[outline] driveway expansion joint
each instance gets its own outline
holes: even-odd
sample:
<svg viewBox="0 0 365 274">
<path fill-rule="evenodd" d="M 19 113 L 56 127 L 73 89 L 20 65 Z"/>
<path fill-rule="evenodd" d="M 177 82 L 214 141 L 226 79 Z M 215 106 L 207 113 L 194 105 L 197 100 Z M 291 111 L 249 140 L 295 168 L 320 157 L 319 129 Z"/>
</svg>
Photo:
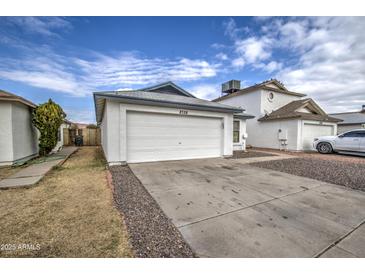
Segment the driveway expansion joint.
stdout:
<svg viewBox="0 0 365 274">
<path fill-rule="evenodd" d="M 337 246 L 340 242 L 344 240 L 358 229 L 363 225 L 365 224 L 365 218 L 361 223 L 354 228 L 353 228 L 347 233 L 346 233 L 340 237 L 331 244 L 321 251 L 314 256 L 316 258 L 320 257 L 332 248 L 336 246 L 337 247 Z M 340 247 L 338 247 L 344 250 L 349 253 L 350 253 L 356 257 L 357 256 L 353 254 L 349 251 Z"/>
</svg>

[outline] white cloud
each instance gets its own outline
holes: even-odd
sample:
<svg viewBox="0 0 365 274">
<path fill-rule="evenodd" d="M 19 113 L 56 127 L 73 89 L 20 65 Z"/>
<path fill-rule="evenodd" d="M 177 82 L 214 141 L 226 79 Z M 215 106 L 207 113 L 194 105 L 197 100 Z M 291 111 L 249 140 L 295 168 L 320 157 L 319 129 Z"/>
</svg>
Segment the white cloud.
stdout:
<svg viewBox="0 0 365 274">
<path fill-rule="evenodd" d="M 224 61 L 228 60 L 228 55 L 224 53 L 221 52 L 217 54 L 216 53 L 215 57 L 220 60 Z"/>
<path fill-rule="evenodd" d="M 204 60 L 183 58 L 175 59 L 143 58 L 131 53 L 123 53 L 118 56 L 112 57 L 100 54 L 99 53 L 93 61 L 89 61 L 81 59 L 75 59 L 74 61 L 85 76 L 83 77 L 85 81 L 90 81 L 97 86 L 109 86 L 132 85 L 145 85 L 169 80 L 174 81 L 192 81 L 204 78 L 209 78 L 216 75 L 219 65 L 209 63 Z"/>
<path fill-rule="evenodd" d="M 264 63 L 255 64 L 254 67 L 257 68 L 261 69 L 269 73 L 271 73 L 275 71 L 281 70 L 283 66 L 283 64 L 279 62 L 274 61 L 270 61 L 270 62 L 266 64 Z"/>
<path fill-rule="evenodd" d="M 237 69 L 242 69 L 246 65 L 252 64 L 257 65 L 263 61 L 268 59 L 271 57 L 272 49 L 272 39 L 268 36 L 261 36 L 261 37 L 253 35 L 246 37 L 248 35 L 242 35 L 250 32 L 246 27 L 240 29 L 232 18 L 224 23 L 225 30 L 225 34 L 230 37 L 233 41 L 233 46 L 236 56 L 231 62 L 233 67 Z"/>
<path fill-rule="evenodd" d="M 0 25 L 3 24 L 15 26 L 25 31 L 25 32 L 34 33 L 47 36 L 59 36 L 53 31 L 58 30 L 63 30 L 72 28 L 72 24 L 64 18 L 58 17 L 38 17 L 22 16 L 20 17 L 2 17 L 0 20 Z"/>
<path fill-rule="evenodd" d="M 233 59 L 231 63 L 234 68 L 240 69 L 244 67 L 245 63 L 245 62 L 244 58 L 240 57 Z"/>
<path fill-rule="evenodd" d="M 271 55 L 271 50 L 270 48 L 271 44 L 271 40 L 266 37 L 257 38 L 255 37 L 251 37 L 243 40 L 237 40 L 235 43 L 235 50 L 240 56 L 244 58 L 247 63 L 255 63 L 255 62 L 268 59 Z"/>
<path fill-rule="evenodd" d="M 237 27 L 236 23 L 234 19 L 231 18 L 224 22 L 223 21 L 223 25 L 225 30 L 225 34 L 233 39 L 237 39 L 241 34 L 249 32 L 249 28 L 246 26 L 241 27 Z"/>
<path fill-rule="evenodd" d="M 200 98 L 210 100 L 214 99 L 220 96 L 220 85 L 212 84 L 199 84 L 190 88 L 189 91 L 193 94 L 198 98 Z"/>
<path fill-rule="evenodd" d="M 292 32 L 293 37 L 279 36 L 278 38 L 284 42 L 295 46 L 295 49 L 301 52 L 297 63 L 278 72 L 277 76 L 292 89 L 306 93 L 310 96 L 319 101 L 326 110 L 331 112 L 355 110 L 359 109 L 361 105 L 365 103 L 364 87 L 365 85 L 365 34 L 363 30 L 365 26 L 365 18 L 361 17 L 336 17 L 332 18 L 310 18 L 310 20 L 300 19 L 296 19 L 296 26 L 300 25 L 303 27 L 295 27 L 296 31 Z M 287 29 L 287 24 L 284 24 L 282 28 Z M 293 36 L 298 42 L 294 44 Z M 279 33 L 284 33 L 281 29 Z"/>
<path fill-rule="evenodd" d="M 212 64 L 204 60 L 183 58 L 171 59 L 147 58 L 139 56 L 133 53 L 125 52 L 115 56 L 109 56 L 98 53 L 94 53 L 93 59 L 89 60 L 78 58 L 58 55 L 47 49 L 40 49 L 33 51 L 29 51 L 25 56 L 20 59 L 10 58 L 0 58 L 0 78 L 21 82 L 33 86 L 70 94 L 74 96 L 84 96 L 95 90 L 102 89 L 116 89 L 126 85 L 131 86 L 152 84 L 165 81 L 193 81 L 216 76 L 220 64 Z"/>
<path fill-rule="evenodd" d="M 283 82 L 292 90 L 305 93 L 319 102 L 329 112 L 356 110 L 365 102 L 364 88 L 365 84 L 365 17 L 300 17 L 298 18 L 270 18 L 270 20 L 255 20 L 260 25 L 259 30 L 252 36 L 230 36 L 234 43 L 236 56 L 232 63 L 233 67 L 238 68 L 249 65 L 255 68 L 271 74 Z M 233 27 L 238 27 L 231 22 L 229 33 L 235 33 Z M 279 53 L 282 57 L 279 63 L 274 57 Z"/>
</svg>

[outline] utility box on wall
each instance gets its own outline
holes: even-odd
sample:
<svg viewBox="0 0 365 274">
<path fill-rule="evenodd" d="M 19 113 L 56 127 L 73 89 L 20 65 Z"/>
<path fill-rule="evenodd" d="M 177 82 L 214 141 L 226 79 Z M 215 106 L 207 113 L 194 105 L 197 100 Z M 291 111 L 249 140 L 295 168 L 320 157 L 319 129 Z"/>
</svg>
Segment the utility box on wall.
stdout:
<svg viewBox="0 0 365 274">
<path fill-rule="evenodd" d="M 278 132 L 278 139 L 282 141 L 286 141 L 288 138 L 288 133 L 286 129 L 285 130 L 279 129 Z"/>
</svg>

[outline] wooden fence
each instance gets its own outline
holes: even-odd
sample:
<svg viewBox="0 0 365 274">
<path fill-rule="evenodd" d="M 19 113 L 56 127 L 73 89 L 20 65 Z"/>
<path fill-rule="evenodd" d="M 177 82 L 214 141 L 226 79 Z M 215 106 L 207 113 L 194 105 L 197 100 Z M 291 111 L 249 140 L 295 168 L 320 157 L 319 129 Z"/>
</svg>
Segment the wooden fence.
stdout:
<svg viewBox="0 0 365 274">
<path fill-rule="evenodd" d="M 75 145 L 75 138 L 78 134 L 83 136 L 83 145 L 86 146 L 99 146 L 101 143 L 101 137 L 100 128 L 92 128 L 74 129 L 64 128 L 63 131 L 63 144 L 66 146 Z"/>
</svg>

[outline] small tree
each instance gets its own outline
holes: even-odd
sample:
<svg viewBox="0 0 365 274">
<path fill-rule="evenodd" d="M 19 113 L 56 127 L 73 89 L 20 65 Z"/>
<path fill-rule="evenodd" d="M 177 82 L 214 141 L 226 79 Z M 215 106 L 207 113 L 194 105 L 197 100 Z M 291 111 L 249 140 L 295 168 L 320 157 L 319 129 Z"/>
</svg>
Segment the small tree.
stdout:
<svg viewBox="0 0 365 274">
<path fill-rule="evenodd" d="M 36 107 L 33 113 L 32 121 L 35 127 L 39 130 L 41 135 L 39 141 L 39 152 L 42 156 L 46 155 L 56 146 L 57 142 L 57 137 L 59 128 L 63 122 L 66 115 L 60 106 L 54 102 L 50 98 L 47 103 L 42 104 Z"/>
</svg>

